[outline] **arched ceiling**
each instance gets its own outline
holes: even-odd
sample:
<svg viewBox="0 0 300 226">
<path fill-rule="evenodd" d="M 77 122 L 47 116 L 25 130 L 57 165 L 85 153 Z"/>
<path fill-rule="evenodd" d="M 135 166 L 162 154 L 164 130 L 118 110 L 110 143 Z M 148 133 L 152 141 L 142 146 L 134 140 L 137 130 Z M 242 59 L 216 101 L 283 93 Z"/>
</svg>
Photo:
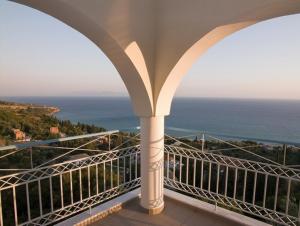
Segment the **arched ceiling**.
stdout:
<svg viewBox="0 0 300 226">
<path fill-rule="evenodd" d="M 62 21 L 80 32 L 94 42 L 109 58 L 120 74 L 127 88 L 133 103 L 135 113 L 139 116 L 169 115 L 171 102 L 176 89 L 184 75 L 194 62 L 210 47 L 232 33 L 261 21 L 276 17 L 293 14 L 300 12 L 300 0 L 250 0 L 246 1 L 236 0 L 188 0 L 184 1 L 180 0 L 93 0 L 86 1 L 78 0 L 53 0 L 49 1 L 31 0 L 16 0 L 14 1 L 44 12 Z"/>
</svg>

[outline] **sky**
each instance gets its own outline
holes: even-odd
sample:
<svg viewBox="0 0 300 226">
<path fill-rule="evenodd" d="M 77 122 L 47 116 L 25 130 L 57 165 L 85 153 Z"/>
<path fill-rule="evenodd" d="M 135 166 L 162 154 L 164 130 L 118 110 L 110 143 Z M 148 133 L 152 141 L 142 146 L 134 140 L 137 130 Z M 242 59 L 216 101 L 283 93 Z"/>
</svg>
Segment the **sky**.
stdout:
<svg viewBox="0 0 300 226">
<path fill-rule="evenodd" d="M 0 96 L 128 96 L 126 89 L 118 73 L 110 61 L 93 43 L 80 33 L 61 22 L 45 14 L 25 6 L 3 0 L 0 0 Z M 251 98 L 272 99 L 300 99 L 300 14 L 273 19 L 260 23 L 242 30 L 229 36 L 208 50 L 193 66 L 184 78 L 176 93 L 177 97 Z"/>
</svg>

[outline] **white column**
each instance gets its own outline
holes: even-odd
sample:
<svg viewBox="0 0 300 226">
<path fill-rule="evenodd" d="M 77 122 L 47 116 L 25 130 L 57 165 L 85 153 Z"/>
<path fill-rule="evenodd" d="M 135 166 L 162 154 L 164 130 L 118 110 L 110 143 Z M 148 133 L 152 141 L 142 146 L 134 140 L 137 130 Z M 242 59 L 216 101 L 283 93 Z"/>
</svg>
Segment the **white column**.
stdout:
<svg viewBox="0 0 300 226">
<path fill-rule="evenodd" d="M 156 116 L 152 117 L 140 117 L 141 133 L 141 206 L 147 210 L 148 210 L 151 215 L 160 213 L 163 209 L 164 205 L 163 196 L 163 189 L 164 167 L 164 116 Z"/>
</svg>

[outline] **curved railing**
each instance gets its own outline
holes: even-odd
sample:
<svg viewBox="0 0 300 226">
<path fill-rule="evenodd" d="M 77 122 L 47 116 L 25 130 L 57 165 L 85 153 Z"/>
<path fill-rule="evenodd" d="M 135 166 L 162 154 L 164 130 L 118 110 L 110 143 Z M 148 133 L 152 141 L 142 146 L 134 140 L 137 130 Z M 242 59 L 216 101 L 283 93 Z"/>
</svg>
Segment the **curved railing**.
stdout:
<svg viewBox="0 0 300 226">
<path fill-rule="evenodd" d="M 0 148 L 1 153 L 0 160 L 6 160 L 12 156 L 23 152 L 21 165 L 28 166 L 24 168 L 17 168 L 18 162 L 12 164 L 0 169 L 0 225 L 49 225 L 88 209 L 140 186 L 140 150 L 138 134 L 126 134 L 115 131 L 106 132 L 9 146 Z M 206 134 L 195 138 L 195 135 L 178 138 L 166 135 L 164 148 L 165 156 L 165 187 L 186 195 L 211 203 L 218 207 L 226 208 L 275 224 L 300 226 L 300 174 L 299 165 L 290 165 L 296 153 L 300 151 L 299 147 L 294 145 L 289 146 L 276 144 L 269 149 L 264 143 L 223 140 L 215 136 Z M 268 156 L 268 152 L 283 154 L 276 159 Z M 40 159 L 36 153 L 40 153 L 43 157 L 49 151 L 49 158 Z M 78 154 L 86 154 L 78 158 Z"/>
<path fill-rule="evenodd" d="M 37 147 L 42 151 L 46 148 L 51 150 L 56 149 L 63 150 L 62 154 L 29 169 L 1 169 L 5 171 L 20 171 L 20 172 L 4 175 L 0 177 L 0 225 L 49 225 L 85 210 L 134 189 L 140 185 L 140 149 L 139 145 L 122 148 L 120 144 L 111 150 L 102 150 L 84 149 L 85 144 L 91 143 L 92 141 L 84 142 L 84 143 L 75 148 L 56 146 L 49 146 L 45 147 L 40 145 L 57 143 L 63 140 L 51 140 L 50 142 L 46 141 L 33 142 L 30 147 L 27 143 L 20 146 L 27 148 Z M 63 159 L 66 153 L 70 153 L 76 151 L 93 152 L 93 155 L 79 158 L 73 160 Z M 105 133 L 79 136 L 63 139 L 66 141 L 90 138 L 96 138 L 93 141 L 98 140 L 104 136 L 111 136 L 110 132 Z M 10 150 L 17 147 L 16 145 L 4 150 Z M 13 151 L 6 154 L 13 153 L 17 151 Z"/>
<path fill-rule="evenodd" d="M 299 221 L 300 213 L 299 208 L 300 192 L 300 170 L 295 169 L 284 166 L 253 161 L 216 154 L 205 151 L 172 145 L 165 145 L 165 163 L 166 167 L 165 176 L 165 186 L 170 189 L 207 201 L 215 205 L 235 210 L 243 214 L 248 214 L 270 222 L 286 225 L 299 225 Z"/>
</svg>

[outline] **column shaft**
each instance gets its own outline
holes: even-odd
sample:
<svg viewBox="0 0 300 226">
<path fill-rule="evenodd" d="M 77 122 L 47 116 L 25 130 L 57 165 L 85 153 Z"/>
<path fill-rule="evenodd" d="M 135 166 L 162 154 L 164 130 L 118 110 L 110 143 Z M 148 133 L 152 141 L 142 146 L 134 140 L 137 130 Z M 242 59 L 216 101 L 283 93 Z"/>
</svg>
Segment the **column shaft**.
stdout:
<svg viewBox="0 0 300 226">
<path fill-rule="evenodd" d="M 164 205 L 163 196 L 163 189 L 164 167 L 164 116 L 156 116 L 154 117 L 143 117 L 140 119 L 141 131 L 141 205 L 150 212 L 148 214 L 156 214 L 160 213 L 163 209 Z"/>
</svg>

